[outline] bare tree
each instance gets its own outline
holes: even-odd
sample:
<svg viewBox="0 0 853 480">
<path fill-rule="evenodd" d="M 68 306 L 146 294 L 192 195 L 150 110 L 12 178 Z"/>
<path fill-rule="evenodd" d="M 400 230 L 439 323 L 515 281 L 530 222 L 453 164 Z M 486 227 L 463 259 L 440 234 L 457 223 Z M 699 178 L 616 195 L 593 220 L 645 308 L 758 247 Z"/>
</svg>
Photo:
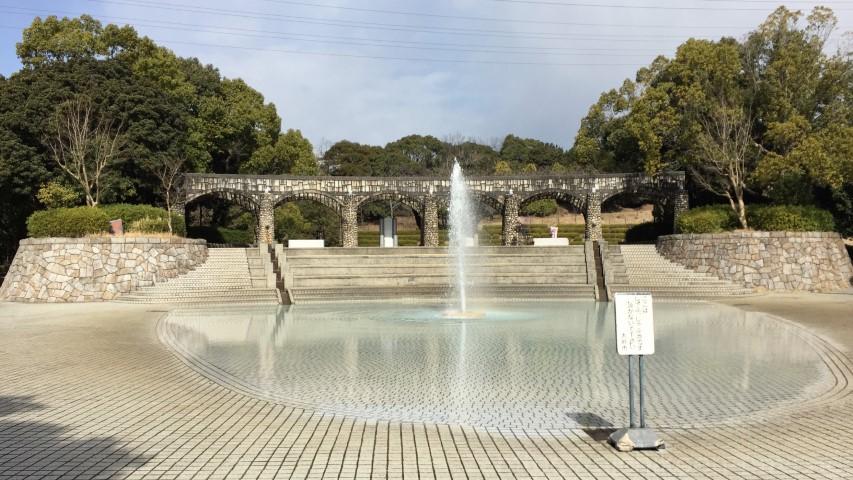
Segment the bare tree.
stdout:
<svg viewBox="0 0 853 480">
<path fill-rule="evenodd" d="M 183 155 L 175 155 L 165 154 L 160 157 L 160 162 L 154 172 L 157 177 L 160 181 L 166 205 L 169 234 L 173 235 L 172 211 L 173 201 L 180 193 L 182 186 L 181 179 L 186 159 Z"/>
<path fill-rule="evenodd" d="M 746 181 L 749 174 L 748 168 L 754 148 L 750 117 L 742 107 L 730 105 L 724 97 L 720 97 L 717 103 L 711 107 L 710 112 L 700 116 L 699 120 L 702 130 L 697 137 L 696 148 L 699 158 L 690 168 L 695 180 L 708 191 L 726 198 L 735 213 L 742 228 L 748 228 L 744 195 L 747 190 Z"/>
<path fill-rule="evenodd" d="M 99 116 L 90 98 L 82 95 L 58 105 L 54 115 L 46 143 L 56 163 L 68 174 L 82 186 L 88 206 L 98 205 L 100 192 L 100 181 L 103 174 L 124 147 L 124 137 L 121 132 L 121 127 L 108 118 Z"/>
</svg>

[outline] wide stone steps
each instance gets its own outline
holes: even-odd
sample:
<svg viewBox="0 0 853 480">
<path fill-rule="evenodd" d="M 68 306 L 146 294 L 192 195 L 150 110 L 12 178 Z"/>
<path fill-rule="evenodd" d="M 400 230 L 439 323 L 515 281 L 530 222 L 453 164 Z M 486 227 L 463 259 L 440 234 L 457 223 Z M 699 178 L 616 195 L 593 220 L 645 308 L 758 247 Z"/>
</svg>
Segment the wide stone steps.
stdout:
<svg viewBox="0 0 853 480">
<path fill-rule="evenodd" d="M 454 260 L 445 248 L 400 248 L 386 249 L 369 247 L 354 249 L 328 249 L 282 250 L 280 259 L 285 285 L 291 299 L 296 303 L 375 299 L 400 300 L 405 298 L 444 299 L 455 282 Z M 469 296 L 476 298 L 480 296 L 504 300 L 540 298 L 593 298 L 594 287 L 588 284 L 586 257 L 583 246 L 550 248 L 518 247 L 476 247 L 466 251 L 467 278 L 469 283 Z"/>
<path fill-rule="evenodd" d="M 352 265 L 389 265 L 393 266 L 402 264 L 415 265 L 429 265 L 441 266 L 449 264 L 448 255 L 406 255 L 395 258 L 390 256 L 360 256 L 337 258 L 324 256 L 322 257 L 292 256 L 288 254 L 287 263 L 295 267 L 301 265 L 314 267 L 325 266 Z M 585 255 L 562 256 L 506 255 L 500 257 L 500 263 L 533 265 L 552 264 L 556 263 L 570 265 L 585 266 Z M 466 257 L 466 264 L 471 265 L 489 265 L 495 262 L 495 258 L 482 255 L 471 255 Z"/>
<path fill-rule="evenodd" d="M 451 275 L 451 269 L 446 265 L 409 265 L 405 266 L 385 264 L 381 265 L 343 265 L 323 266 L 323 274 L 332 276 L 353 275 L 365 276 L 380 275 L 404 275 L 408 276 L 417 275 Z M 542 275 L 555 274 L 575 274 L 586 275 L 586 266 L 582 265 L 560 263 L 548 264 L 494 264 L 468 265 L 468 272 L 472 274 L 485 275 L 489 274 L 494 275 L 508 274 L 513 275 L 526 270 Z M 296 278 L 305 274 L 316 275 L 316 267 L 295 265 L 291 267 Z"/>
<path fill-rule="evenodd" d="M 258 249 L 222 248 L 224 249 L 209 249 L 207 261 L 188 274 L 153 285 L 141 288 L 120 297 L 117 301 L 130 303 L 195 304 L 271 304 L 279 303 L 279 295 L 276 289 L 267 287 L 267 280 L 263 275 L 258 273 L 258 262 L 263 272 L 263 264 Z"/>
<path fill-rule="evenodd" d="M 267 304 L 274 304 L 279 303 L 278 297 L 275 290 L 264 288 L 262 289 L 245 289 L 211 290 L 201 289 L 189 290 L 179 293 L 155 294 L 127 294 L 119 300 L 125 303 L 139 303 L 148 304 L 152 303 L 175 304 L 204 304 L 231 303 L 252 304 L 256 303 Z"/>
<path fill-rule="evenodd" d="M 619 247 L 610 247 L 606 250 L 613 280 L 609 286 L 611 292 L 646 291 L 658 296 L 680 298 L 709 298 L 714 297 L 748 295 L 753 293 L 751 289 L 716 277 L 706 273 L 696 272 L 669 260 L 659 254 L 653 245 L 623 245 Z"/>
<path fill-rule="evenodd" d="M 319 274 L 311 276 L 294 276 L 294 285 L 300 287 L 308 287 L 365 286 L 382 287 L 417 285 L 449 285 L 453 283 L 453 277 L 445 274 L 371 275 L 332 275 Z M 499 276 L 485 273 L 481 274 L 467 274 L 467 279 L 474 284 L 486 284 L 511 285 L 518 284 L 547 286 L 561 283 L 582 284 L 586 279 L 586 275 L 551 275 L 520 273 L 511 275 Z"/>
<path fill-rule="evenodd" d="M 435 302 L 446 301 L 452 289 L 449 285 L 434 286 L 410 286 L 387 288 L 344 287 L 328 288 L 298 288 L 288 289 L 293 303 L 334 303 L 358 301 L 415 302 Z M 470 297 L 482 300 L 505 301 L 509 300 L 520 301 L 534 301 L 538 299 L 592 299 L 594 294 L 593 285 L 559 284 L 551 284 L 546 290 L 540 285 L 517 285 L 483 285 L 469 292 Z"/>
</svg>

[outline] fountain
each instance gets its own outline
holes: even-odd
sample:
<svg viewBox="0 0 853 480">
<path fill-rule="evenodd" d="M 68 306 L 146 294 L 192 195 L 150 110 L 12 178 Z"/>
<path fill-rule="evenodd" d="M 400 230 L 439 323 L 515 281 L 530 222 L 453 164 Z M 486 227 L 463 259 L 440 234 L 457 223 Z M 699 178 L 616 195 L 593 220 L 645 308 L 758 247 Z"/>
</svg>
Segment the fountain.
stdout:
<svg viewBox="0 0 853 480">
<path fill-rule="evenodd" d="M 451 177 L 450 192 L 449 225 L 449 252 L 454 272 L 454 293 L 458 299 L 455 309 L 444 313 L 446 317 L 459 318 L 476 318 L 481 317 L 483 313 L 468 311 L 467 289 L 470 285 L 466 274 L 468 270 L 466 255 L 467 243 L 473 236 L 473 230 L 472 226 L 475 220 L 467 185 L 460 166 L 457 161 L 454 161 Z"/>
</svg>

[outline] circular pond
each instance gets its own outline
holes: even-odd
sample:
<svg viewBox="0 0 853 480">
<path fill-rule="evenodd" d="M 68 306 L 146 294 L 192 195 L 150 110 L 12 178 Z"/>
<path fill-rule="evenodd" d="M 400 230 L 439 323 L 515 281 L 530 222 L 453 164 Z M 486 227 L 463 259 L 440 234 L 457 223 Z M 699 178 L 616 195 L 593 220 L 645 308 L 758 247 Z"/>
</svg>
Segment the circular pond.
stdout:
<svg viewBox="0 0 853 480">
<path fill-rule="evenodd" d="M 612 305 L 590 302 L 545 302 L 486 308 L 484 318 L 446 319 L 440 306 L 372 304 L 175 310 L 160 323 L 160 338 L 205 376 L 248 394 L 294 406 L 375 419 L 448 423 L 493 427 L 565 428 L 625 425 L 627 414 L 627 360 L 616 354 Z M 704 303 L 655 303 L 656 354 L 646 358 L 646 410 L 649 423 L 660 426 L 681 426 L 736 421 L 813 398 L 831 389 L 835 380 L 809 335 L 800 328 L 763 314 L 747 313 L 734 308 Z"/>
</svg>

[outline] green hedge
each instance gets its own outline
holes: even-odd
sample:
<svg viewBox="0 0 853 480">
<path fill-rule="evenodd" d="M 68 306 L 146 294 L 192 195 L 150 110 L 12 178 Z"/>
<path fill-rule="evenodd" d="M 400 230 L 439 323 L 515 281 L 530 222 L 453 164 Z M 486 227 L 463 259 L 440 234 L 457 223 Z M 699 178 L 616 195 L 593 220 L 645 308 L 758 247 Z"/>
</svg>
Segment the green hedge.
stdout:
<svg viewBox="0 0 853 480">
<path fill-rule="evenodd" d="M 530 215 L 538 217 L 544 217 L 553 215 L 557 212 L 558 208 L 557 202 L 554 199 L 543 199 L 535 200 L 523 206 L 520 213 L 523 215 Z"/>
<path fill-rule="evenodd" d="M 73 208 L 58 208 L 34 212 L 27 220 L 28 236 L 33 237 L 82 237 L 88 234 L 109 233 L 109 216 L 102 209 L 89 207 L 75 207 Z"/>
<path fill-rule="evenodd" d="M 753 206 L 747 208 L 747 221 L 750 227 L 757 230 L 772 231 L 835 231 L 834 218 L 830 212 L 811 206 L 801 206 L 781 205 L 779 206 Z"/>
<path fill-rule="evenodd" d="M 751 229 L 763 231 L 834 231 L 835 224 L 831 212 L 810 206 L 782 205 L 775 206 L 759 205 L 749 205 L 747 209 L 747 223 Z M 692 209 L 679 216 L 678 226 L 681 233 L 716 233 L 730 231 L 739 228 L 739 223 L 733 210 L 727 205 L 712 205 Z"/>
<path fill-rule="evenodd" d="M 145 205 L 113 204 L 96 207 L 57 208 L 34 212 L 27 220 L 28 233 L 30 237 L 80 237 L 90 234 L 109 233 L 111 220 L 122 219 L 124 223 L 126 232 L 149 233 L 168 233 L 167 213 L 164 209 Z M 186 229 L 183 217 L 172 213 L 173 231 L 175 235 L 186 236 Z"/>
<path fill-rule="evenodd" d="M 727 205 L 709 205 L 688 210 L 678 217 L 677 224 L 679 232 L 684 233 L 718 233 L 735 229 L 739 226 L 737 219 L 732 209 Z"/>
<path fill-rule="evenodd" d="M 117 219 L 122 219 L 125 226 L 126 231 L 133 232 L 132 226 L 134 223 L 144 219 L 167 219 L 168 212 L 164 209 L 148 205 L 118 204 L 111 204 L 99 207 L 108 215 L 110 220 Z M 182 216 L 172 213 L 173 233 L 180 236 L 186 236 L 186 226 Z M 166 225 L 165 229 L 159 232 L 155 231 L 140 231 L 137 233 L 165 233 L 169 231 Z M 149 227 L 153 225 L 150 222 L 145 225 Z M 167 224 L 163 221 L 162 226 Z"/>
</svg>

